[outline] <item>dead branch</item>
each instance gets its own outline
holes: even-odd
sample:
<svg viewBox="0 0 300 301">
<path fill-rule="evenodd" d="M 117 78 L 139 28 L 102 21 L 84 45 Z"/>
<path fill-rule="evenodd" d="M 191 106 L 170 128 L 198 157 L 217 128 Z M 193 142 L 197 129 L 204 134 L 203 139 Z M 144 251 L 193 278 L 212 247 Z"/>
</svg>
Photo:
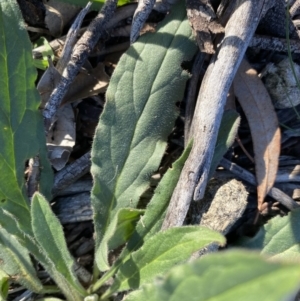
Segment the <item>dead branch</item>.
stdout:
<svg viewBox="0 0 300 301">
<path fill-rule="evenodd" d="M 253 36 L 261 16 L 264 6 L 267 1 L 253 0 L 237 0 L 236 7 L 227 24 L 225 30 L 225 37 L 218 47 L 205 74 L 200 90 L 191 129 L 191 135 L 194 141 L 190 155 L 186 162 L 177 185 L 172 196 L 165 220 L 162 228 L 165 229 L 174 226 L 178 226 L 182 225 L 192 199 L 199 200 L 203 197 L 207 182 L 212 158 L 228 92 L 234 77 L 247 48 Z"/>
<path fill-rule="evenodd" d="M 90 2 L 89 1 L 85 8 L 81 10 L 76 19 L 72 25 L 67 35 L 64 47 L 59 60 L 56 67 L 60 74 L 61 73 L 62 73 L 70 59 L 72 52 L 73 49 L 77 41 L 77 37 L 80 31 L 80 28 L 82 24 L 84 18 L 88 12 L 92 3 Z"/>
<path fill-rule="evenodd" d="M 91 153 L 89 152 L 84 155 L 58 172 L 56 173 L 52 190 L 53 197 L 59 194 L 59 192 L 63 190 L 70 185 L 89 172 L 91 164 L 90 159 Z"/>
<path fill-rule="evenodd" d="M 83 65 L 89 54 L 95 46 L 100 37 L 105 34 L 107 24 L 112 17 L 116 9 L 117 4 L 117 0 L 107 0 L 99 13 L 89 26 L 86 32 L 82 36 L 78 42 L 73 50 L 70 60 L 67 66 L 64 70 L 60 81 L 58 85 L 54 90 L 51 95 L 48 103 L 47 103 L 43 112 L 44 122 L 45 129 L 46 135 L 53 124 L 55 120 L 55 116 L 63 98 L 66 94 L 68 90 L 70 85 L 78 73 L 80 69 Z"/>
</svg>

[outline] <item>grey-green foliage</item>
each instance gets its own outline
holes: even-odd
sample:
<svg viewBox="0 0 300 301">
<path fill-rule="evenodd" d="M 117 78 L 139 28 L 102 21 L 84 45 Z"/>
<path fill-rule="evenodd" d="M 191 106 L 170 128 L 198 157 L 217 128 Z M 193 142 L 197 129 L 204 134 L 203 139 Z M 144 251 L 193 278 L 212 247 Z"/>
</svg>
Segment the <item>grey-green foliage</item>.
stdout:
<svg viewBox="0 0 300 301">
<path fill-rule="evenodd" d="M 259 250 L 262 255 L 269 257 L 274 260 L 281 259 L 287 260 L 295 262 L 300 262 L 300 208 L 289 213 L 287 216 L 283 217 L 278 216 L 271 219 L 267 224 L 260 228 L 259 232 L 252 238 L 243 237 L 236 245 L 244 248 L 251 249 Z"/>
<path fill-rule="evenodd" d="M 152 301 L 181 301 L 185 300 L 194 301 L 209 301 L 207 300 L 222 301 L 234 300 L 243 301 L 251 301 L 256 300 L 273 301 L 292 300 L 298 287 L 300 274 L 299 265 L 294 265 L 274 263 L 267 262 L 257 254 L 253 253 L 238 251 L 230 251 L 205 256 L 191 263 L 179 266 L 172 269 L 164 279 L 145 286 L 140 290 L 129 294 L 125 301 L 139 301 L 143 300 Z"/>
<path fill-rule="evenodd" d="M 93 286 L 95 290 L 105 283 L 111 276 L 115 274 L 118 269 L 129 259 L 132 252 L 140 248 L 144 242 L 154 235 L 159 232 L 163 222 L 169 202 L 178 180 L 182 169 L 191 149 L 191 143 L 185 150 L 181 156 L 166 173 L 158 185 L 152 198 L 146 209 L 144 216 L 139 221 L 136 226 L 135 230 L 126 245 L 123 249 L 119 257 L 112 266 L 110 270 Z M 97 254 L 96 252 L 96 262 L 98 262 Z"/>
<path fill-rule="evenodd" d="M 47 263 L 46 267 L 52 267 L 49 271 L 59 287 L 60 287 L 69 300 L 81 300 L 81 297 L 86 295 L 86 292 L 79 282 L 74 271 L 74 260 L 68 251 L 62 227 L 59 221 L 51 209 L 49 204 L 41 194 L 35 193 L 32 200 L 31 211 L 32 221 L 32 225 L 34 236 L 40 248 L 40 252 L 45 254 L 47 259 Z"/>
<path fill-rule="evenodd" d="M 120 257 L 125 259 L 126 255 L 142 246 L 143 242 L 148 240 L 151 237 L 160 231 L 163 221 L 165 217 L 167 208 L 172 195 L 177 183 L 180 176 L 181 171 L 188 156 L 191 150 L 192 144 L 190 143 L 184 151 L 180 158 L 174 162 L 172 167 L 168 169 L 166 173 L 163 177 L 161 181 L 158 185 L 152 198 L 146 209 L 145 215 L 143 217 L 138 223 L 134 232 L 128 243 L 121 253 Z"/>
<path fill-rule="evenodd" d="M 144 210 L 133 209 L 121 208 L 117 213 L 109 225 L 102 239 L 98 249 L 95 254 L 96 258 L 96 262 L 101 272 L 109 269 L 108 256 L 109 252 L 126 243 L 134 231 L 136 223 L 137 223 L 140 217 L 144 212 Z"/>
<path fill-rule="evenodd" d="M 175 103 L 181 100 L 188 75 L 180 66 L 182 62 L 191 58 L 196 49 L 185 14 L 183 3 L 179 4 L 160 26 L 157 33 L 145 35 L 124 55 L 114 73 L 107 95 L 107 103 L 98 127 L 93 148 L 93 172 L 95 183 L 92 194 L 97 240 L 96 257 L 101 255 L 103 259 L 95 258 L 99 268 L 107 271 L 101 279 L 97 279 L 97 270 L 89 288 L 85 289 L 78 280 L 74 270 L 74 260 L 68 250 L 62 227 L 45 198 L 39 193 L 35 193 L 30 207 L 25 191 L 24 174 L 25 161 L 39 153 L 41 161 L 41 189 L 44 194 L 49 195 L 52 174 L 46 158 L 45 142 L 41 117 L 38 110 L 39 98 L 34 86 L 36 75 L 31 56 L 31 47 L 16 0 L 0 0 L 0 78 L 1 82 L 0 99 L 0 280 L 0 301 L 6 298 L 9 280 L 13 279 L 36 293 L 57 291 L 57 288 L 47 288 L 38 280 L 30 255 L 42 265 L 56 283 L 66 299 L 71 301 L 98 300 L 98 288 L 114 275 L 114 284 L 99 298 L 103 300 L 115 292 L 130 289 L 138 289 L 142 285 L 146 285 L 144 290 L 130 295 L 127 300 L 181 300 L 194 289 L 198 301 L 199 288 L 209 296 L 211 283 L 220 279 L 216 288 L 223 289 L 221 299 L 215 300 L 241 299 L 247 289 L 257 292 L 258 278 L 267 289 L 276 281 L 281 281 L 281 286 L 275 290 L 279 297 L 295 287 L 294 282 L 299 276 L 299 267 L 266 264 L 253 255 L 242 254 L 209 256 L 193 265 L 185 265 L 173 270 L 161 285 L 147 285 L 158 275 L 163 276 L 175 265 L 187 260 L 191 253 L 213 242 L 224 243 L 224 238 L 218 233 L 195 226 L 175 228 L 159 232 L 171 196 L 189 152 L 189 147 L 167 173 L 159 184 L 144 216 L 140 217 L 143 211 L 135 209 L 140 196 L 149 183 L 150 176 L 158 167 L 166 146 L 166 139 L 172 129 L 177 113 Z M 216 149 L 216 163 L 227 148 L 236 130 L 236 115 L 232 114 L 225 123 L 224 132 L 219 138 L 220 149 Z M 109 267 L 108 253 L 128 241 L 118 259 Z M 264 246 L 284 253 L 284 248 L 272 244 L 271 239 Z M 297 253 L 296 242 L 289 237 L 290 249 Z M 255 299 L 268 300 L 263 293 Z M 39 300 L 60 300 L 50 296 Z M 173 289 L 183 284 L 175 295 Z M 151 294 L 144 299 L 149 287 Z M 240 291 L 232 284 L 239 283 Z M 290 234 L 291 228 L 283 228 Z M 200 268 L 195 273 L 194 266 Z"/>
<path fill-rule="evenodd" d="M 94 179 L 94 186 L 92 192 L 92 202 L 94 213 L 97 249 L 111 219 L 120 208 L 136 207 L 140 197 L 149 184 L 150 175 L 158 168 L 166 147 L 166 140 L 173 127 L 175 119 L 178 114 L 175 103 L 182 100 L 186 81 L 189 77 L 188 73 L 182 69 L 181 65 L 183 61 L 191 59 L 196 50 L 196 46 L 193 40 L 183 3 L 180 3 L 164 21 L 160 24 L 156 33 L 143 35 L 121 58 L 111 80 L 106 95 L 106 104 L 97 127 L 92 150 L 92 172 Z"/>
<path fill-rule="evenodd" d="M 226 110 L 223 115 L 219 131 L 212 161 L 210 169 L 209 177 L 208 178 L 212 177 L 220 161 L 227 151 L 232 145 L 237 134 L 238 128 L 240 123 L 240 119 L 239 115 L 236 111 L 232 110 Z"/>
<path fill-rule="evenodd" d="M 109 295 L 114 292 L 127 290 L 130 289 L 136 289 L 145 284 L 152 281 L 155 277 L 163 275 L 172 267 L 187 260 L 191 255 L 193 253 L 207 246 L 213 242 L 221 245 L 225 245 L 225 239 L 221 234 L 203 227 L 195 226 L 184 226 L 186 227 L 172 228 L 160 232 L 145 241 L 141 248 L 131 254 L 129 259 L 120 266 L 116 274 L 116 278 L 113 284 L 104 296 Z"/>
<path fill-rule="evenodd" d="M 20 284 L 25 286 L 33 291 L 38 292 L 42 291 L 43 286 L 40 281 L 37 277 L 36 272 L 32 264 L 27 248 L 23 247 L 17 239 L 16 237 L 8 233 L 4 228 L 0 228 L 0 269 L 4 270 L 9 276 L 15 277 Z"/>
</svg>

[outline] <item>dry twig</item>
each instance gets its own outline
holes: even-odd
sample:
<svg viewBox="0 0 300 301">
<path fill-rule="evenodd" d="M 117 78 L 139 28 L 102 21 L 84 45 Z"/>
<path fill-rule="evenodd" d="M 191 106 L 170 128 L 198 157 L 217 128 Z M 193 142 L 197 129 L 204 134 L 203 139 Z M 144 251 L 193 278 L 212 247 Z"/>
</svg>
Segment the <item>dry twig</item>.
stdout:
<svg viewBox="0 0 300 301">
<path fill-rule="evenodd" d="M 90 159 L 91 153 L 89 152 L 84 155 L 58 172 L 56 173 L 52 190 L 52 193 L 55 197 L 59 192 L 67 187 L 89 172 L 91 164 Z"/>
<path fill-rule="evenodd" d="M 49 101 L 46 105 L 43 114 L 44 119 L 44 123 L 46 135 L 53 124 L 55 120 L 55 116 L 63 98 L 66 94 L 72 82 L 78 73 L 80 69 L 83 65 L 89 54 L 92 50 L 101 36 L 105 35 L 107 24 L 112 17 L 115 11 L 117 3 L 117 0 L 107 0 L 99 13 L 89 26 L 87 30 L 76 44 L 75 48 L 73 50 L 71 55 L 70 60 L 67 66 L 64 70 L 60 81 L 58 85 L 54 90 L 51 95 Z"/>
<path fill-rule="evenodd" d="M 225 36 L 212 59 L 202 83 L 192 124 L 191 135 L 194 139 L 193 147 L 183 169 L 178 183 L 172 196 L 171 200 L 163 226 L 164 229 L 174 226 L 178 226 L 182 225 L 192 199 L 199 200 L 203 197 L 208 178 L 212 158 L 227 96 L 230 87 L 236 72 L 254 33 L 257 26 L 266 1 L 254 0 L 242 0 L 236 2 L 236 7 L 227 24 L 225 30 Z"/>
</svg>

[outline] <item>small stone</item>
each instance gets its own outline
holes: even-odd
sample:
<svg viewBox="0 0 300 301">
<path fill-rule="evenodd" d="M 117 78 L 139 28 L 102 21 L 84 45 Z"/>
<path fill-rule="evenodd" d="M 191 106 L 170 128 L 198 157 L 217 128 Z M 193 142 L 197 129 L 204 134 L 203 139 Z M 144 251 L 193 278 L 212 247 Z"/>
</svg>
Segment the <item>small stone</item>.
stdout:
<svg viewBox="0 0 300 301">
<path fill-rule="evenodd" d="M 214 178 L 210 180 L 207 186 L 204 198 L 198 202 L 194 202 L 191 208 L 192 224 L 198 224 L 225 235 L 229 232 L 233 225 L 240 219 L 246 208 L 247 204 L 248 192 L 246 186 L 241 182 L 231 177 L 227 177 L 223 178 Z M 192 255 L 191 260 L 195 259 L 206 254 L 217 251 L 219 247 L 217 243 L 213 243 Z"/>
<path fill-rule="evenodd" d="M 247 205 L 247 201 L 248 193 L 246 188 L 243 183 L 233 178 L 227 178 L 223 179 L 212 179 L 208 184 L 204 198 L 199 202 L 198 211 L 200 221 L 199 225 L 204 226 L 217 231 L 225 235 L 229 232 L 234 223 L 241 217 Z"/>
</svg>

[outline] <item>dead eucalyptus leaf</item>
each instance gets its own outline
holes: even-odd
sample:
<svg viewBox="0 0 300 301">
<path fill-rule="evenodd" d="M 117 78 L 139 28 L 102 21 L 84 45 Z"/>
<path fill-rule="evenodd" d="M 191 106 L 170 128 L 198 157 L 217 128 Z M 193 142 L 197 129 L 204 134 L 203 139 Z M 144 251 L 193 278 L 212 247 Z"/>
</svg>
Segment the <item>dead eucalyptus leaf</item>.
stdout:
<svg viewBox="0 0 300 301">
<path fill-rule="evenodd" d="M 234 91 L 240 103 L 248 121 L 250 127 L 255 157 L 255 167 L 257 183 L 258 203 L 258 209 L 260 210 L 265 197 L 268 192 L 273 185 L 276 177 L 278 166 L 278 162 L 280 151 L 280 140 L 281 136 L 277 117 L 270 97 L 266 89 L 258 75 L 244 59 L 241 64 L 234 80 Z"/>
<path fill-rule="evenodd" d="M 81 9 L 77 7 L 69 4 L 54 0 L 49 0 L 45 5 L 46 9 L 46 13 L 45 22 L 49 30 L 54 37 L 60 37 L 62 33 L 64 26 L 70 22 L 78 13 Z"/>
<path fill-rule="evenodd" d="M 70 154 L 75 143 L 76 134 L 75 127 L 74 114 L 72 106 L 70 104 L 65 106 L 58 110 L 57 116 L 57 120 L 54 127 L 52 128 L 47 137 L 47 145 L 49 153 L 49 158 L 52 165 L 56 170 L 61 170 L 65 166 L 69 159 Z"/>
<path fill-rule="evenodd" d="M 62 105 L 76 101 L 85 98 L 96 95 L 99 93 L 104 93 L 108 85 L 110 77 L 106 73 L 104 69 L 104 65 L 101 63 L 99 63 L 96 68 L 90 70 L 90 72 L 80 72 L 72 83 L 68 92 L 62 101 Z M 52 92 L 57 85 L 60 79 L 61 75 L 53 65 L 53 64 L 49 62 L 49 66 L 41 78 L 37 86 L 37 88 L 41 96 L 42 103 L 40 107 L 43 108 L 48 100 Z"/>
<path fill-rule="evenodd" d="M 51 60 L 49 60 L 49 66 L 44 73 L 39 82 L 37 86 L 37 89 L 40 94 L 41 98 L 41 103 L 40 108 L 44 108 L 45 105 L 49 99 L 52 92 L 59 82 L 61 77 L 60 73 L 57 70 L 54 66 Z"/>
<path fill-rule="evenodd" d="M 101 63 L 99 63 L 96 68 L 92 69 L 89 73 L 87 72 L 80 72 L 77 76 L 74 81 L 71 85 L 69 90 L 62 102 L 62 105 L 78 100 L 92 96 L 96 95 L 99 93 L 104 93 L 108 85 L 110 77 L 106 73 L 104 69 L 104 65 Z"/>
</svg>

